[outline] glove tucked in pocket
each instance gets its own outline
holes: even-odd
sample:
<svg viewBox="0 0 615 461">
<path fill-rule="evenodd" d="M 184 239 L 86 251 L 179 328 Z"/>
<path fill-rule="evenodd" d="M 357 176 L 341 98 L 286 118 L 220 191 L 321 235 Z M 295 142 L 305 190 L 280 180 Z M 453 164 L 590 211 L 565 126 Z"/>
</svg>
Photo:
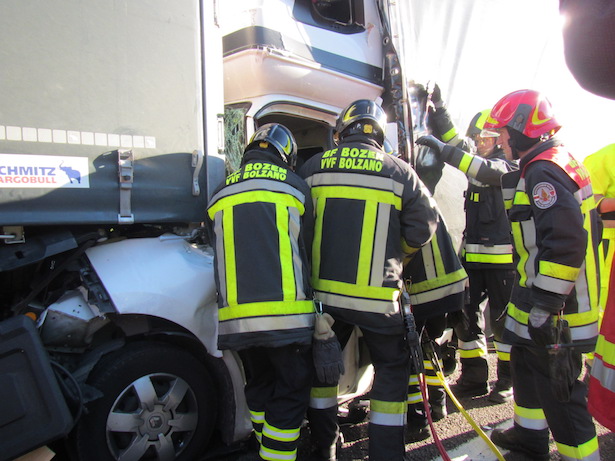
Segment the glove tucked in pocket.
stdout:
<svg viewBox="0 0 615 461">
<path fill-rule="evenodd" d="M 559 345 L 564 344 L 568 345 L 572 344 L 570 331 L 567 321 L 562 319 L 558 319 L 556 327 L 558 339 L 556 345 L 548 351 L 549 357 L 549 372 L 550 382 L 555 398 L 561 402 L 569 402 L 572 388 L 581 371 L 582 361 L 582 355 L 571 347 L 558 347 Z"/>
<path fill-rule="evenodd" d="M 334 385 L 338 383 L 341 375 L 345 372 L 341 346 L 335 334 L 331 328 L 334 322 L 333 318 L 328 313 L 316 313 L 315 329 L 312 344 L 313 361 L 318 380 L 322 383 Z"/>
</svg>

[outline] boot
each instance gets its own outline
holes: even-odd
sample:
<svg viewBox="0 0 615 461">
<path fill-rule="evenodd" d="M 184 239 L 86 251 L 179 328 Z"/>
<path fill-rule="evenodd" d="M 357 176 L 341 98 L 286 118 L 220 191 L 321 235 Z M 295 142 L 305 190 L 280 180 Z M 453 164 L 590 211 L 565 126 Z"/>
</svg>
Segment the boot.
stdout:
<svg viewBox="0 0 615 461">
<path fill-rule="evenodd" d="M 548 443 L 548 439 L 547 439 L 543 449 L 539 450 L 531 447 L 526 444 L 524 438 L 520 435 L 515 427 L 513 427 L 506 430 L 496 429 L 492 433 L 490 438 L 495 445 L 510 451 L 523 453 L 532 460 L 541 461 L 547 461 L 550 459 Z"/>
<path fill-rule="evenodd" d="M 310 429 L 312 444 L 316 447 L 309 457 L 309 461 L 337 461 L 337 450 L 341 448 L 342 440 L 342 436 L 337 423 L 337 405 L 324 409 L 320 409 L 308 408 L 307 412 Z"/>
<path fill-rule="evenodd" d="M 497 367 L 498 379 L 493 389 L 489 395 L 488 400 L 497 404 L 504 403 L 511 401 L 514 396 L 512 386 L 512 381 L 510 369 L 510 362 L 506 361 L 498 360 Z"/>
<path fill-rule="evenodd" d="M 405 430 L 405 439 L 406 443 L 411 443 L 427 439 L 430 435 L 427 419 L 424 412 L 423 402 L 408 405 L 407 422 Z"/>
<path fill-rule="evenodd" d="M 470 397 L 481 396 L 489 393 L 488 374 L 488 364 L 486 358 L 480 357 L 466 359 L 461 359 L 462 369 L 461 375 L 457 383 L 450 387 L 456 397 Z"/>
<path fill-rule="evenodd" d="M 441 420 L 447 416 L 446 393 L 443 387 L 439 386 L 429 386 L 428 400 L 431 412 L 431 417 L 434 422 Z"/>
</svg>

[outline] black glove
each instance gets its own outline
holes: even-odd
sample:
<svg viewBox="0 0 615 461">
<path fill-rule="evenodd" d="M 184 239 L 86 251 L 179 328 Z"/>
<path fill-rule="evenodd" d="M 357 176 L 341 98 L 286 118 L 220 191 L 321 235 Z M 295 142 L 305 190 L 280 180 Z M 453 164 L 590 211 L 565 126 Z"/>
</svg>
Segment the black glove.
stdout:
<svg viewBox="0 0 615 461">
<path fill-rule="evenodd" d="M 443 151 L 447 144 L 441 141 L 432 135 L 420 136 L 416 141 L 416 144 L 423 145 L 428 147 L 434 151 L 437 156 L 439 160 L 443 160 Z"/>
<path fill-rule="evenodd" d="M 313 339 L 313 360 L 318 380 L 322 383 L 334 385 L 338 383 L 341 375 L 345 372 L 342 354 L 341 346 L 336 336 L 333 336 L 327 339 Z"/>
<path fill-rule="evenodd" d="M 556 344 L 558 340 L 557 330 L 554 322 L 553 315 L 551 312 L 533 306 L 529 314 L 528 328 L 530 337 L 537 346 L 544 346 Z"/>
<path fill-rule="evenodd" d="M 580 374 L 582 363 L 582 355 L 571 347 L 554 347 L 549 350 L 549 374 L 552 391 L 556 399 L 560 402 L 568 402 L 574 384 Z M 570 330 L 567 321 L 558 319 L 556 327 L 558 334 L 558 339 L 557 344 L 563 344 L 570 345 L 572 342 Z"/>
<path fill-rule="evenodd" d="M 416 171 L 419 177 L 427 187 L 432 195 L 435 193 L 435 189 L 437 184 L 441 178 L 443 173 L 444 162 L 441 161 L 435 151 L 427 146 L 420 145 L 417 150 L 415 171 Z"/>
<path fill-rule="evenodd" d="M 430 99 L 436 109 L 444 106 L 444 102 L 442 99 L 441 91 L 438 85 L 439 84 L 435 84 L 430 96 Z"/>
</svg>

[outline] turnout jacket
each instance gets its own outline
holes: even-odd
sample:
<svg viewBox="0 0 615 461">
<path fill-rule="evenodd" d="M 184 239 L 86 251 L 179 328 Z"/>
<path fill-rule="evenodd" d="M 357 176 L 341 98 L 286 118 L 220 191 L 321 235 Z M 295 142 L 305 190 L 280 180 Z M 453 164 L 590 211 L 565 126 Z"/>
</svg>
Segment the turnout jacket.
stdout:
<svg viewBox="0 0 615 461">
<path fill-rule="evenodd" d="M 395 334 L 404 332 L 398 304 L 399 291 L 402 286 L 402 264 L 405 256 L 413 254 L 430 241 L 438 222 L 435 204 L 416 174 L 406 162 L 387 154 L 374 142 L 365 136 L 348 136 L 338 147 L 310 158 L 298 172 L 310 185 L 316 218 L 312 254 L 312 283 L 317 297 L 335 318 L 380 333 Z"/>
<path fill-rule="evenodd" d="M 557 140 L 552 139 L 540 145 L 521 160 L 519 170 L 505 174 L 502 178 L 503 195 L 512 230 L 514 247 L 514 261 L 517 273 L 517 278 L 508 307 L 503 341 L 510 344 L 532 345 L 527 327 L 529 311 L 534 306 L 555 314 L 562 312 L 564 318 L 568 320 L 573 341 L 594 342 L 598 334 L 598 305 L 601 268 L 599 262 L 598 250 L 601 230 L 590 180 L 586 169 L 569 154 Z M 593 351 L 593 346 L 578 347 L 578 351 Z"/>
<path fill-rule="evenodd" d="M 457 254 L 443 217 L 439 213 L 439 222 L 435 233 L 429 243 L 423 246 L 419 252 L 404 266 L 403 276 L 405 281 L 409 282 L 408 290 L 412 307 L 412 311 L 417 322 L 424 321 L 429 318 L 439 316 L 462 309 L 466 282 L 468 277 Z"/>
<path fill-rule="evenodd" d="M 214 193 L 207 211 L 214 229 L 215 276 L 218 289 L 219 348 L 237 350 L 255 347 L 279 347 L 290 344 L 311 345 L 314 317 L 313 295 L 310 287 L 308 256 L 313 230 L 313 212 L 309 189 L 305 181 L 290 170 L 286 164 L 273 153 L 260 150 L 250 150 L 245 154 L 243 167 L 227 177 L 225 183 Z"/>
<path fill-rule="evenodd" d="M 588 408 L 591 414 L 603 425 L 612 431 L 615 431 L 615 415 L 613 411 L 615 404 L 615 277 L 611 277 L 607 300 L 598 338 L 591 370 L 591 375 L 589 383 Z"/>
<path fill-rule="evenodd" d="M 516 162 L 506 160 L 504 153 L 501 149 L 495 149 L 490 155 L 485 158 L 464 151 L 460 149 L 449 145 L 444 148 L 442 155 L 446 162 L 462 171 L 468 178 L 469 183 L 465 195 L 466 227 L 464 233 L 464 245 L 462 254 L 466 269 L 513 269 L 512 245 L 510 235 L 510 226 L 503 203 L 500 181 L 503 174 L 518 169 Z"/>
</svg>

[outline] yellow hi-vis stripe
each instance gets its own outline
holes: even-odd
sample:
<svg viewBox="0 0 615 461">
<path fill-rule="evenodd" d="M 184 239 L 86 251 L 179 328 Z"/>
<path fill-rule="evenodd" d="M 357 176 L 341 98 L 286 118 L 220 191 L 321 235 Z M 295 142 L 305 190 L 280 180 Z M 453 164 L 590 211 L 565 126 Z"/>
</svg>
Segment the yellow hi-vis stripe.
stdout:
<svg viewBox="0 0 615 461">
<path fill-rule="evenodd" d="M 508 264 L 513 262 L 512 254 L 497 255 L 497 254 L 471 253 L 465 252 L 465 258 L 466 262 L 486 263 L 495 264 Z"/>
<path fill-rule="evenodd" d="M 292 450 L 287 451 L 275 450 L 261 445 L 259 453 L 260 457 L 265 460 L 272 461 L 292 461 L 296 460 L 297 452 L 296 448 Z"/>
<path fill-rule="evenodd" d="M 338 393 L 338 386 L 333 386 L 329 387 L 312 387 L 310 391 L 310 397 L 319 398 L 337 397 Z"/>
<path fill-rule="evenodd" d="M 514 206 L 515 205 L 530 205 L 530 202 L 529 197 L 525 192 L 516 190 L 513 201 Z"/>
<path fill-rule="evenodd" d="M 360 200 L 368 202 L 371 201 L 393 205 L 397 210 L 401 210 L 401 198 L 392 192 L 366 188 L 347 186 L 316 186 L 311 189 L 312 196 L 319 199 L 324 198 Z"/>
<path fill-rule="evenodd" d="M 316 218 L 314 225 L 314 233 L 312 249 L 312 284 L 317 279 L 320 272 L 320 250 L 322 242 L 322 231 L 324 215 L 324 211 L 326 203 L 326 198 L 319 199 L 317 198 L 314 206 Z"/>
<path fill-rule="evenodd" d="M 223 321 L 242 318 L 265 316 L 287 315 L 306 314 L 314 312 L 313 300 L 304 300 L 302 301 L 267 301 L 255 303 L 248 303 L 237 305 L 231 305 L 218 309 L 218 315 L 219 321 Z"/>
<path fill-rule="evenodd" d="M 507 314 L 517 321 L 519 323 L 527 326 L 529 321 L 529 313 L 526 312 L 520 309 L 511 302 L 509 302 L 507 306 Z"/>
<path fill-rule="evenodd" d="M 595 350 L 601 355 L 604 361 L 610 364 L 615 364 L 615 344 L 609 341 L 605 338 L 604 334 L 600 334 L 598 337 L 596 346 Z"/>
<path fill-rule="evenodd" d="M 540 430 L 548 428 L 545 416 L 543 410 L 539 408 L 533 409 L 521 407 L 515 403 L 514 406 L 514 421 L 522 427 L 533 430 Z"/>
<path fill-rule="evenodd" d="M 378 207 L 377 203 L 369 200 L 365 205 L 361 240 L 360 245 L 359 260 L 357 278 L 357 284 L 365 286 L 369 285 L 371 273 L 372 260 L 373 254 L 372 254 L 374 239 L 374 233 L 366 231 L 375 229 L 375 225 Z"/>
<path fill-rule="evenodd" d="M 541 260 L 539 263 L 539 273 L 548 276 L 555 278 L 561 279 L 574 282 L 577 278 L 581 269 L 545 260 Z"/>
<path fill-rule="evenodd" d="M 390 402 L 370 399 L 370 423 L 385 426 L 403 426 L 406 418 L 405 414 L 407 410 L 407 401 L 397 402 Z"/>
<path fill-rule="evenodd" d="M 413 283 L 411 286 L 411 293 L 422 293 L 431 290 L 439 288 L 445 284 L 453 283 L 467 278 L 467 273 L 466 275 L 465 269 L 461 268 L 456 271 L 446 275 L 445 277 L 438 277 L 431 280 L 427 280 L 422 282 Z"/>
<path fill-rule="evenodd" d="M 216 213 L 227 208 L 231 208 L 237 205 L 262 202 L 278 204 L 288 207 L 293 207 L 298 209 L 302 216 L 305 210 L 303 203 L 293 196 L 288 194 L 268 191 L 249 191 L 221 198 L 209 208 L 208 213 L 212 220 Z"/>
<path fill-rule="evenodd" d="M 370 399 L 370 411 L 374 411 L 382 413 L 393 414 L 402 414 L 406 412 L 405 402 L 399 402 L 383 401 L 374 399 Z"/>
<path fill-rule="evenodd" d="M 331 408 L 337 406 L 337 397 L 339 389 L 337 385 L 332 387 L 312 387 L 310 391 L 310 408 L 319 409 L 326 409 Z"/>
<path fill-rule="evenodd" d="M 464 154 L 459 164 L 459 165 L 458 169 L 465 173 L 467 172 L 471 164 L 474 157 L 472 154 L 464 153 Z"/>
<path fill-rule="evenodd" d="M 576 446 L 570 446 L 556 441 L 556 445 L 559 453 L 566 459 L 575 460 L 592 460 L 599 461 L 598 450 L 599 446 L 597 436 L 595 436 L 587 442 Z"/>
<path fill-rule="evenodd" d="M 446 275 L 446 270 L 443 259 L 441 253 L 436 234 L 434 234 L 432 239 L 430 243 L 434 257 L 436 273 L 438 277 L 443 276 L 441 275 Z"/>
<path fill-rule="evenodd" d="M 446 132 L 441 136 L 442 141 L 444 142 L 448 142 L 457 135 L 457 132 L 455 127 L 454 126 Z"/>
<path fill-rule="evenodd" d="M 500 361 L 505 362 L 510 362 L 510 352 L 506 352 L 496 351 L 497 356 Z"/>
<path fill-rule="evenodd" d="M 260 412 L 250 410 L 251 418 L 252 422 L 253 422 L 257 424 L 261 424 L 265 422 L 265 415 L 264 411 L 258 411 Z"/>
<path fill-rule="evenodd" d="M 483 350 L 480 349 L 466 350 L 459 349 L 460 358 L 473 358 L 487 356 L 487 352 Z"/>
<path fill-rule="evenodd" d="M 395 295 L 399 290 L 396 288 L 383 287 L 365 286 L 360 286 L 348 283 L 327 280 L 323 280 L 315 278 L 313 281 L 313 285 L 316 290 L 326 292 L 338 294 L 353 297 L 357 297 L 392 302 L 396 299 Z"/>
<path fill-rule="evenodd" d="M 293 261 L 293 255 L 289 232 L 289 218 L 288 209 L 284 206 L 278 204 L 276 207 L 276 223 L 278 231 L 279 241 L 279 254 L 282 277 L 282 288 L 285 301 L 294 301 L 296 298 L 296 288 Z"/>
<path fill-rule="evenodd" d="M 599 252 L 602 250 L 600 243 L 598 248 L 594 248 L 592 239 L 589 239 L 586 250 L 585 271 L 588 281 L 588 292 L 590 300 L 590 305 L 598 305 L 603 295 L 604 297 L 606 306 L 606 296 L 602 293 L 599 285 L 605 276 L 608 282 L 611 265 L 606 266 L 607 260 L 602 266 L 602 259 Z M 600 230 L 592 228 L 589 211 L 585 216 L 584 223 L 584 227 L 588 235 L 592 235 Z M 613 251 L 609 246 L 609 254 Z"/>
<path fill-rule="evenodd" d="M 225 274 L 227 292 L 226 296 L 228 305 L 237 305 L 237 292 L 236 263 L 234 239 L 234 223 L 232 211 L 223 213 L 223 217 L 225 265 L 226 275 Z"/>
<path fill-rule="evenodd" d="M 525 287 L 527 280 L 527 274 L 525 270 L 525 265 L 528 259 L 529 255 L 523 244 L 523 237 L 521 223 L 517 222 L 511 222 L 512 233 L 515 245 L 515 249 L 520 257 L 520 259 L 517 265 L 517 269 L 520 275 L 519 280 L 519 285 Z"/>
<path fill-rule="evenodd" d="M 293 442 L 299 438 L 300 428 L 290 429 L 281 429 L 274 426 L 265 421 L 262 433 L 264 437 L 274 440 L 284 442 Z"/>
</svg>

